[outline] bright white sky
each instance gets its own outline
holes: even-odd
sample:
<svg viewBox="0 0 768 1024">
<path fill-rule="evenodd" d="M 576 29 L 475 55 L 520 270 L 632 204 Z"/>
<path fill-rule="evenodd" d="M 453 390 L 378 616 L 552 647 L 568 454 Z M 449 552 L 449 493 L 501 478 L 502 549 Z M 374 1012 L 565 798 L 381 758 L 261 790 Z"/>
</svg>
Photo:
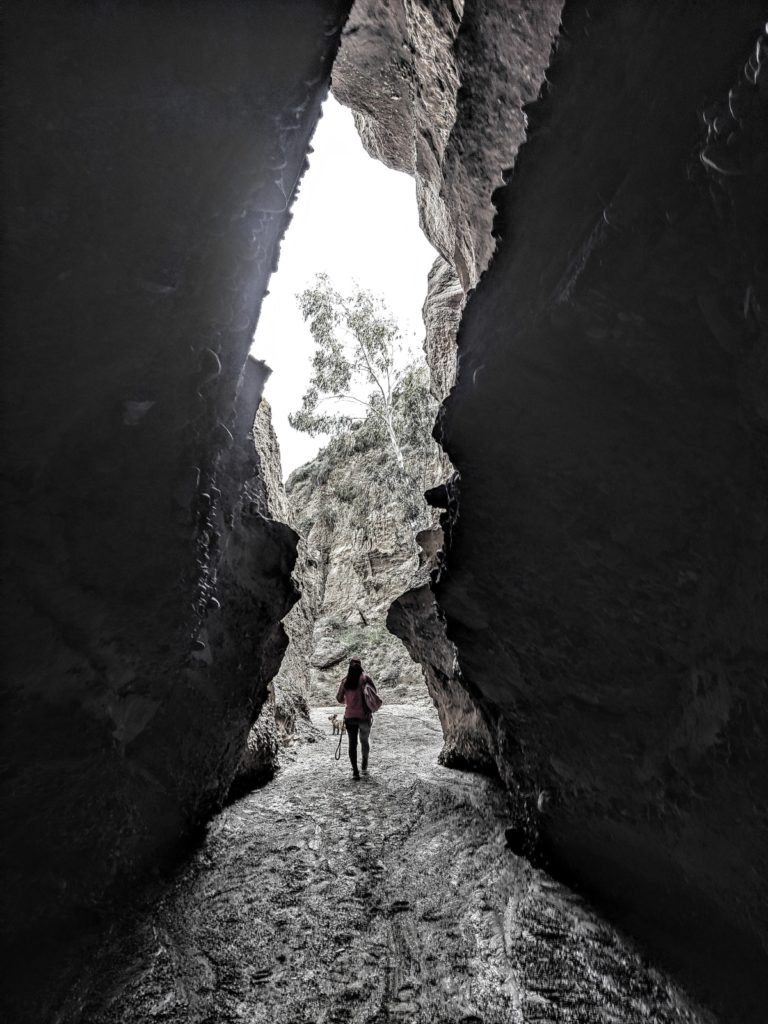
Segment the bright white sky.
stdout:
<svg viewBox="0 0 768 1024">
<path fill-rule="evenodd" d="M 366 154 L 356 133 L 351 112 L 329 96 L 312 142 L 313 150 L 293 208 L 293 217 L 282 244 L 277 273 L 272 275 L 251 350 L 255 358 L 264 359 L 273 371 L 264 393 L 272 408 L 273 421 L 280 446 L 284 476 L 313 457 L 328 438 L 316 438 L 294 431 L 288 423 L 287 414 L 298 409 L 309 379 L 313 343 L 294 296 L 313 281 L 316 273 L 325 272 L 342 293 L 355 282 L 381 296 L 401 326 L 405 340 L 419 350 L 424 336 L 421 311 L 427 288 L 427 275 L 436 255 L 419 228 L 414 181 L 410 176 L 390 170 Z"/>
</svg>

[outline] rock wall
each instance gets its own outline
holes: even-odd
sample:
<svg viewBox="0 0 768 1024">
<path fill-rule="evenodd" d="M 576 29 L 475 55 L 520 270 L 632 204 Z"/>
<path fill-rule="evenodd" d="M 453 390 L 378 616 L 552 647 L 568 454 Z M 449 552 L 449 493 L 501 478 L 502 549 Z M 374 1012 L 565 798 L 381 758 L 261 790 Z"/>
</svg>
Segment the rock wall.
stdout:
<svg viewBox="0 0 768 1024">
<path fill-rule="evenodd" d="M 492 192 L 502 183 L 502 171 L 511 165 L 526 132 L 523 105 L 537 97 L 559 23 L 563 0 L 449 0 L 403 0 L 385 5 L 371 0 L 358 0 L 344 29 L 341 48 L 333 70 L 333 90 L 338 99 L 354 111 L 357 128 L 368 151 L 389 166 L 415 175 L 421 223 L 430 242 L 455 272 L 464 290 L 475 287 L 494 249 Z"/>
<path fill-rule="evenodd" d="M 288 699 L 295 697 L 305 700 L 309 697 L 310 679 L 310 663 L 313 647 L 313 630 L 321 598 L 321 586 L 316 567 L 316 561 L 303 537 L 298 534 L 298 553 L 293 575 L 300 591 L 300 598 L 282 622 L 289 639 L 289 645 L 272 685 L 275 694 L 282 694 Z M 280 460 L 279 446 L 272 426 L 270 406 L 266 401 L 262 401 L 254 423 L 252 435 L 262 470 L 260 475 L 266 482 L 265 497 L 270 516 L 297 529 L 299 516 L 286 492 Z M 276 704 L 283 705 L 279 696 Z"/>
<path fill-rule="evenodd" d="M 529 140 L 515 163 L 525 128 L 523 105 L 537 95 L 560 19 L 560 2 L 359 3 L 335 75 L 338 94 L 353 105 L 370 150 L 416 175 L 424 227 L 441 254 L 430 301 L 436 394 L 449 389 L 453 356 L 444 345 L 467 290 L 475 288 L 460 331 L 457 378 L 441 420 L 442 439 L 462 478 L 447 507 L 435 605 L 400 616 L 415 651 L 445 620 L 452 646 L 432 651 L 433 693 L 450 670 L 464 688 L 451 706 L 518 796 L 524 823 L 545 852 L 730 1020 L 763 1020 L 768 939 L 766 608 L 766 92 L 764 8 L 753 0 L 636 4 L 570 0 L 544 100 L 529 111 Z M 5 50 L 3 496 L 4 673 L 2 815 L 4 1017 L 45 1020 L 50 993 L 95 937 L 105 902 L 166 861 L 224 797 L 286 644 L 279 621 L 294 600 L 295 533 L 260 512 L 259 462 L 250 435 L 264 370 L 244 361 L 347 7 L 343 0 L 263 0 L 259 4 L 15 3 L 4 5 Z M 491 268 L 491 195 L 513 164 L 516 172 L 499 194 L 498 249 Z"/>
<path fill-rule="evenodd" d="M 455 475 L 448 483 L 431 488 L 424 494 L 430 506 L 447 509 L 438 523 L 416 535 L 422 554 L 421 565 L 410 582 L 410 589 L 398 595 L 389 607 L 386 622 L 387 629 L 403 642 L 412 659 L 421 665 L 427 689 L 438 711 L 444 742 L 438 759 L 444 766 L 498 775 L 497 748 L 493 723 L 485 721 L 482 704 L 462 674 L 455 647 L 448 636 L 445 617 L 434 598 L 433 585 L 445 567 L 445 550 L 450 538 L 451 522 L 457 511 L 457 491 Z"/>
<path fill-rule="evenodd" d="M 767 472 L 768 349 L 766 41 L 761 4 L 569 4 L 544 98 L 529 110 L 530 133 L 508 185 L 498 195 L 498 252 L 466 308 L 459 337 L 458 378 L 441 417 L 442 440 L 461 477 L 438 597 L 464 678 L 488 719 L 498 723 L 498 767 L 534 818 L 543 850 L 729 1020 L 761 1020 L 766 1002 L 768 935 L 768 778 L 765 741 L 768 718 Z"/>
<path fill-rule="evenodd" d="M 353 109 L 360 137 L 372 156 L 415 177 L 421 226 L 439 254 L 431 271 L 423 314 L 426 331 L 425 348 L 433 393 L 440 402 L 448 396 L 456 376 L 456 337 L 468 290 L 475 287 L 493 252 L 493 192 L 501 185 L 525 137 L 525 104 L 538 96 L 559 22 L 563 0 L 437 3 L 432 0 L 407 0 L 387 6 L 363 0 L 356 4 L 344 30 L 341 49 L 333 70 L 334 95 Z M 419 630 L 405 623 L 414 607 L 423 607 L 427 595 L 417 586 L 405 619 L 395 612 L 389 624 L 424 668 L 431 693 L 438 700 L 445 737 L 444 757 L 448 763 L 492 764 L 495 745 L 486 729 L 482 727 L 446 635 L 438 643 L 436 631 L 443 618 L 436 606 L 428 611 L 428 644 L 414 646 Z M 433 679 L 431 666 L 438 648 L 441 668 Z M 442 670 L 452 664 L 456 674 L 444 678 Z"/>
<path fill-rule="evenodd" d="M 410 588 L 395 599 L 389 609 L 386 620 L 387 629 L 404 643 L 413 660 L 421 665 L 428 691 L 438 711 L 444 740 L 438 759 L 445 767 L 477 771 L 494 776 L 498 774 L 493 733 L 485 721 L 480 704 L 474 701 L 461 677 L 454 646 L 447 637 L 445 621 L 434 599 L 428 575 L 424 572 L 421 579 L 410 580 Z"/>
<path fill-rule="evenodd" d="M 767 926 L 765 749 L 766 690 L 765 319 L 765 43 L 757 41 L 765 14 L 755 2 L 654 5 L 569 2 L 552 62 L 548 57 L 561 6 L 404 3 L 357 6 L 334 73 L 334 92 L 355 108 L 361 137 L 375 156 L 416 176 L 424 229 L 439 251 L 425 308 L 434 393 L 449 396 L 436 431 L 461 475 L 442 520 L 447 542 L 429 591 L 426 580 L 394 602 L 387 621 L 423 666 L 447 733 L 443 759 L 487 768 L 490 760 L 519 798 L 518 830 L 526 845 L 584 887 L 729 1019 L 761 1020 Z M 490 199 L 502 173 L 508 184 L 497 192 L 499 252 L 481 281 L 491 250 Z M 454 357 L 451 342 L 467 288 L 475 287 Z M 437 90 L 447 97 L 437 129 L 431 130 Z M 522 110 L 537 94 L 547 69 L 543 100 Z M 527 119 L 528 141 L 516 162 Z"/>
<path fill-rule="evenodd" d="M 248 732 L 286 645 L 279 622 L 297 596 L 289 576 L 297 553 L 294 533 L 264 516 L 242 490 L 259 468 L 248 435 L 260 397 L 260 371 L 242 368 L 323 94 L 347 5 L 341 0 L 215 4 L 6 3 L 4 5 L 4 322 L 2 499 L 3 547 L 3 853 L 4 1016 L 40 1020 L 56 976 L 80 954 L 108 894 L 115 895 L 166 859 L 224 797 Z"/>
<path fill-rule="evenodd" d="M 268 696 L 248 734 L 247 741 L 230 786 L 228 797 L 234 799 L 272 778 L 280 762 L 280 754 L 297 737 L 297 727 L 309 721 L 310 665 L 313 649 L 313 635 L 318 603 L 317 580 L 305 541 L 297 535 L 297 555 L 293 575 L 300 597 L 281 622 L 287 638 L 287 645 L 278 670 L 269 683 Z M 259 405 L 250 434 L 258 465 L 258 472 L 246 486 L 246 500 L 255 503 L 260 515 L 295 527 L 294 509 L 286 494 L 283 482 L 279 444 L 272 424 L 271 407 L 265 399 Z"/>
<path fill-rule="evenodd" d="M 411 522 L 399 495 L 391 486 L 391 464 L 378 448 L 361 441 L 361 434 L 354 431 L 333 441 L 317 458 L 293 473 L 287 483 L 288 499 L 293 504 L 296 528 L 305 541 L 308 560 L 307 581 L 309 601 L 302 599 L 297 608 L 314 620 L 311 657 L 310 698 L 313 703 L 332 704 L 339 681 L 352 654 L 360 656 L 386 700 L 410 699 L 423 692 L 422 674 L 401 643 L 385 628 L 386 614 L 393 599 L 409 586 L 421 562 Z M 433 474 L 441 472 L 438 452 L 435 445 Z"/>
<path fill-rule="evenodd" d="M 439 255 L 430 274 L 424 317 L 427 334 L 425 345 L 435 396 L 442 401 L 452 386 L 455 373 L 455 337 L 467 292 L 476 285 L 494 250 L 492 192 L 501 185 L 503 172 L 512 166 L 525 134 L 524 104 L 538 96 L 564 0 L 398 0 L 384 5 L 373 0 L 357 0 L 343 33 L 342 44 L 333 71 L 333 90 L 338 99 L 353 110 L 358 131 L 369 153 L 391 167 L 414 175 L 421 227 Z"/>
</svg>

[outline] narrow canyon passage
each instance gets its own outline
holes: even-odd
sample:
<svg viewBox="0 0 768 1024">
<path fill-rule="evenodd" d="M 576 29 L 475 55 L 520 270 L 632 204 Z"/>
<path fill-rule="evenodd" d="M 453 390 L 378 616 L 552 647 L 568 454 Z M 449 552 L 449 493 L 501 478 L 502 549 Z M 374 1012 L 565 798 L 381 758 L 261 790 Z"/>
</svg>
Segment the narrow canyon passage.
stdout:
<svg viewBox="0 0 768 1024">
<path fill-rule="evenodd" d="M 35 0 L 4 3 L 3 336 L 0 567 L 3 612 L 0 767 L 0 1021 L 21 1024 L 348 1020 L 633 1022 L 700 1019 L 668 977 L 724 1024 L 765 1024 L 768 998 L 768 143 L 768 31 L 765 0 L 257 0 Z M 371 227 L 365 241 L 418 294 L 411 320 L 420 364 L 381 358 L 386 385 L 345 394 L 367 416 L 332 416 L 321 403 L 353 381 L 329 328 L 371 325 L 329 253 L 338 242 L 362 279 L 362 245 L 342 241 L 338 213 L 354 194 L 392 226 L 384 187 L 361 184 L 352 162 L 332 146 L 341 199 L 311 195 L 329 89 L 367 154 L 408 186 L 412 217 L 437 255 L 407 275 L 405 234 L 389 250 Z M 354 786 L 321 711 L 355 653 L 383 692 L 370 779 Z M 288 317 L 272 321 L 282 367 L 254 339 L 304 198 L 329 217 L 313 242 L 298 241 L 305 278 L 287 291 L 313 343 L 306 386 L 298 381 L 302 349 Z M 268 381 L 299 385 L 286 411 L 309 432 L 343 427 L 309 463 L 280 457 Z M 582 893 L 579 900 L 504 845 L 507 826 L 520 849 Z M 373 324 L 374 352 L 397 351 L 395 328 Z"/>
<path fill-rule="evenodd" d="M 346 755 L 336 763 L 326 708 L 312 710 L 313 731 L 272 783 L 228 808 L 212 822 L 205 841 L 160 900 L 141 913 L 127 934 L 104 946 L 92 970 L 93 991 L 84 979 L 57 1020 L 90 1022 L 309 1022 L 402 1020 L 416 1022 L 662 1022 L 703 1021 L 678 991 L 634 952 L 569 891 L 509 852 L 504 840 L 506 797 L 491 779 L 438 766 L 441 733 L 434 709 L 417 696 L 411 703 L 384 706 L 373 728 L 370 776 L 352 784 Z"/>
</svg>

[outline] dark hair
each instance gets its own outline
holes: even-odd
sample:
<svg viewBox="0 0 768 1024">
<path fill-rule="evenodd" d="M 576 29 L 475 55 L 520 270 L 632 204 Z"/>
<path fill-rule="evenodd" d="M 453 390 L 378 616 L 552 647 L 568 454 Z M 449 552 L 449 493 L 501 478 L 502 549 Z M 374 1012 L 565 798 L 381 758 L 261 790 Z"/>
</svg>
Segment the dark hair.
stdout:
<svg viewBox="0 0 768 1024">
<path fill-rule="evenodd" d="M 359 659 L 352 659 L 350 662 L 348 672 L 345 681 L 345 686 L 353 691 L 358 688 L 360 678 L 363 672 L 361 663 Z"/>
</svg>

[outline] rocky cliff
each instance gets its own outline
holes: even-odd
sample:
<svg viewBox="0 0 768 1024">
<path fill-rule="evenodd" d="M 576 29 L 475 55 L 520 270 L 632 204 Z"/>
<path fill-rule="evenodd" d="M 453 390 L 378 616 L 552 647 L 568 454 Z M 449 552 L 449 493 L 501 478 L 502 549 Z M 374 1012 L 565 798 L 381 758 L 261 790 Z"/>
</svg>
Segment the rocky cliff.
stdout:
<svg viewBox="0 0 768 1024">
<path fill-rule="evenodd" d="M 448 767 L 478 771 L 493 775 L 498 775 L 498 750 L 495 732 L 470 684 L 462 674 L 455 647 L 447 633 L 445 617 L 434 598 L 433 585 L 445 568 L 445 550 L 449 543 L 452 521 L 457 513 L 457 489 L 455 475 L 449 482 L 431 489 L 425 495 L 430 505 L 447 510 L 434 525 L 416 535 L 422 554 L 422 563 L 410 582 L 410 589 L 397 595 L 387 612 L 386 628 L 403 642 L 412 659 L 421 665 L 428 691 L 438 711 L 444 741 L 438 760 Z"/>
<path fill-rule="evenodd" d="M 353 109 L 357 128 L 368 151 L 388 165 L 415 176 L 421 226 L 439 254 L 431 271 L 424 308 L 425 348 L 433 393 L 441 402 L 449 394 L 456 376 L 456 337 L 468 290 L 475 287 L 494 249 L 492 196 L 513 164 L 527 128 L 524 106 L 538 96 L 559 24 L 562 1 L 498 3 L 405 3 L 385 6 L 365 1 L 357 3 L 347 23 L 333 74 L 334 95 Z M 440 706 L 445 739 L 443 758 L 450 764 L 493 765 L 495 741 L 481 723 L 446 632 L 442 614 L 422 582 L 394 613 L 389 624 L 424 668 L 430 690 Z"/>
<path fill-rule="evenodd" d="M 517 799 L 520 836 L 622 923 L 728 1021 L 763 1021 L 766 1000 L 768 802 L 765 737 L 768 731 L 766 377 L 766 46 L 764 5 L 753 0 L 650 3 L 568 0 L 559 32 L 560 4 L 497 0 L 362 2 L 345 38 L 335 86 L 356 108 L 369 148 L 417 176 L 424 226 L 440 252 L 429 308 L 436 394 L 448 395 L 438 431 L 460 475 L 441 495 L 444 549 L 432 551 L 432 589 L 401 608 L 402 628 L 464 731 L 460 749 L 487 753 Z M 342 0 L 263 0 L 258 4 L 13 3 L 5 3 L 3 487 L 3 841 L 4 1017 L 41 1020 L 65 966 L 87 954 L 107 904 L 173 858 L 223 799 L 286 642 L 279 622 L 294 600 L 295 532 L 260 512 L 259 462 L 250 437 L 263 371 L 245 358 L 347 9 Z M 387 577 L 391 547 L 381 541 L 358 574 L 364 596 L 376 562 Z M 470 289 L 455 356 L 442 345 Z M 496 250 L 489 230 L 496 191 Z"/>
<path fill-rule="evenodd" d="M 453 269 L 465 291 L 475 286 L 494 248 L 492 192 L 502 183 L 502 171 L 511 165 L 525 134 L 524 104 L 536 98 L 549 61 L 550 48 L 559 26 L 562 0 L 514 0 L 510 3 L 427 0 L 406 0 L 392 5 L 363 0 L 355 5 L 343 33 L 342 44 L 333 71 L 333 94 L 354 111 L 357 128 L 368 151 L 387 165 L 415 176 L 421 223 L 431 243 Z"/>
<path fill-rule="evenodd" d="M 441 421 L 442 440 L 461 476 L 447 559 L 436 593 L 465 678 L 497 735 L 499 767 L 535 817 L 543 845 L 560 865 L 730 1019 L 759 1020 L 764 1011 L 768 925 L 766 729 L 768 725 L 768 594 L 766 590 L 766 286 L 766 61 L 758 4 L 696 6 L 572 5 L 548 77 L 552 84 L 529 114 L 530 137 L 499 200 L 497 255 L 466 309 L 459 337 L 459 374 Z"/>
<path fill-rule="evenodd" d="M 2 853 L 5 1019 L 20 1019 L 25 1003 L 45 1002 L 57 970 L 88 940 L 109 895 L 124 894 L 136 879 L 163 865 L 222 800 L 286 643 L 280 620 L 298 596 L 290 579 L 297 548 L 292 530 L 262 515 L 243 490 L 259 469 L 248 435 L 261 394 L 258 367 L 243 371 L 248 346 L 321 102 L 347 4 L 333 0 L 239 4 L 56 4 L 5 4 L 4 45 L 3 279 L 5 304 L 3 372 L 3 696 Z M 37 1021 L 46 1015 L 40 1004 L 28 1014 Z"/>
<path fill-rule="evenodd" d="M 333 440 L 313 461 L 293 473 L 287 483 L 287 495 L 294 509 L 296 529 L 305 540 L 311 564 L 309 613 L 315 618 L 311 660 L 311 697 L 314 703 L 331 703 L 350 656 L 358 654 L 388 701 L 423 693 L 422 673 L 401 643 L 386 628 L 385 619 L 391 601 L 409 585 L 423 559 L 415 539 L 416 527 L 399 491 L 392 486 L 392 461 L 380 444 L 371 442 L 364 429 L 353 429 Z M 426 481 L 441 473 L 438 449 L 434 445 L 428 466 L 421 468 Z M 429 524 L 428 510 L 420 514 L 421 525 Z"/>
<path fill-rule="evenodd" d="M 346 26 L 333 72 L 333 90 L 338 99 L 353 110 L 358 131 L 368 151 L 388 166 L 414 175 L 421 226 L 439 254 L 431 271 L 425 308 L 426 348 L 434 393 L 441 401 L 452 387 L 455 368 L 455 336 L 467 291 L 476 285 L 494 250 L 492 196 L 525 137 L 524 105 L 538 95 L 560 19 L 563 0 L 513 0 L 505 3 L 458 0 L 408 0 L 384 5 L 373 0 L 357 0 Z"/>
<path fill-rule="evenodd" d="M 287 645 L 278 669 L 268 685 L 268 696 L 248 734 L 244 750 L 231 781 L 228 798 L 233 799 L 272 778 L 280 762 L 280 756 L 302 731 L 302 725 L 309 722 L 310 662 L 313 650 L 313 633 L 317 610 L 317 575 L 305 541 L 297 536 L 297 554 L 293 577 L 300 597 L 281 622 L 287 638 Z M 283 484 L 279 445 L 273 427 L 269 402 L 262 400 L 259 405 L 249 437 L 256 456 L 258 471 L 245 486 L 246 500 L 253 504 L 261 516 L 295 527 L 295 515 Z"/>
<path fill-rule="evenodd" d="M 527 141 L 516 159 L 471 137 L 473 118 L 454 131 L 459 162 L 488 161 L 486 175 L 504 171 L 508 184 L 496 193 L 498 251 L 485 277 L 471 276 L 473 248 L 461 228 L 465 206 L 419 117 L 430 101 L 413 51 L 454 75 L 463 19 L 492 25 L 500 4 L 453 5 L 453 45 L 413 43 L 432 6 L 403 3 L 397 17 L 367 5 L 357 11 L 341 55 L 363 67 L 365 93 L 335 76 L 335 90 L 356 104 L 360 131 L 372 151 L 418 176 L 425 227 L 446 260 L 433 273 L 446 293 L 452 264 L 462 285 L 477 284 L 459 333 L 457 380 L 438 422 L 438 433 L 460 475 L 442 499 L 446 542 L 432 597 L 425 584 L 396 601 L 388 621 L 424 665 L 448 728 L 444 757 L 494 764 L 519 800 L 519 834 L 586 889 L 730 1019 L 761 1019 L 768 938 L 768 882 L 762 864 L 767 835 L 765 768 L 766 688 L 766 294 L 766 54 L 759 3 L 695 5 L 568 4 L 540 101 L 526 108 Z M 469 76 L 439 77 L 460 98 L 494 95 L 509 43 L 485 40 Z M 439 299 L 435 319 L 448 340 L 455 307 Z M 451 354 L 438 365 L 436 390 L 445 394 Z M 549 58 L 545 48 L 529 93 L 534 98 Z M 397 43 L 382 55 L 373 23 Z"/>
</svg>

